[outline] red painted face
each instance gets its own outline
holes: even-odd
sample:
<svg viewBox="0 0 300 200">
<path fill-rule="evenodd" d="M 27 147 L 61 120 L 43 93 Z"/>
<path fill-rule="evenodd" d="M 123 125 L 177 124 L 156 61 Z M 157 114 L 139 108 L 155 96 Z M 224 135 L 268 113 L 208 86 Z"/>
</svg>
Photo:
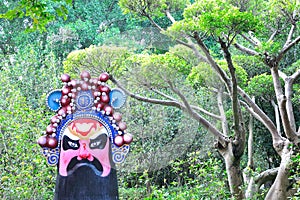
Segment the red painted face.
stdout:
<svg viewBox="0 0 300 200">
<path fill-rule="evenodd" d="M 107 135 L 107 131 L 103 125 L 99 122 L 97 120 L 85 118 L 76 120 L 70 123 L 63 133 L 61 143 L 61 148 L 59 164 L 59 174 L 62 176 L 66 176 L 73 171 L 80 165 L 90 164 L 94 165 L 99 172 L 102 172 L 100 176 L 104 177 L 110 174 L 111 166 L 109 156 L 110 151 L 109 150 L 109 138 Z"/>
</svg>

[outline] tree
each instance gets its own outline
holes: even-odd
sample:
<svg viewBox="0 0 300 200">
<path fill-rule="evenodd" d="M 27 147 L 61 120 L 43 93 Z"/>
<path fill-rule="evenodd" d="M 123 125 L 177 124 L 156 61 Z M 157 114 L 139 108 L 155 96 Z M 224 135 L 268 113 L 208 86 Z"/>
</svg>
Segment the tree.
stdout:
<svg viewBox="0 0 300 200">
<path fill-rule="evenodd" d="M 55 20 L 59 17 L 66 19 L 68 12 L 67 6 L 72 4 L 73 0 L 56 1 L 58 0 L 42 0 L 36 1 L 24 0 L 18 1 L 3 1 L 3 6 L 9 8 L 9 11 L 0 14 L 0 18 L 3 18 L 11 20 L 18 18 L 23 19 L 25 16 L 27 19 L 26 28 L 29 30 L 33 30 L 46 31 L 46 26 L 51 22 Z"/>
<path fill-rule="evenodd" d="M 223 125 L 220 130 L 210 121 L 206 120 L 201 109 L 196 109 L 187 99 L 183 92 L 178 89 L 176 84 L 167 79 L 163 80 L 173 92 L 174 96 L 163 94 L 164 100 L 144 98 L 134 94 L 124 88 L 115 78 L 111 78 L 118 86 L 123 88 L 129 96 L 147 102 L 177 107 L 187 112 L 196 120 L 210 131 L 218 140 L 216 146 L 223 157 L 225 162 L 231 192 L 233 196 L 239 199 L 245 198 L 245 193 L 242 188 L 244 183 L 240 161 L 244 154 L 246 139 L 246 133 L 245 122 L 242 110 L 244 108 L 265 126 L 272 137 L 273 146 L 281 159 L 279 168 L 266 170 L 258 176 L 255 182 L 261 184 L 265 181 L 276 177 L 265 199 L 286 199 L 288 195 L 288 189 L 293 182 L 289 180 L 290 172 L 289 165 L 291 161 L 291 156 L 297 154 L 300 134 L 297 130 L 292 103 L 293 85 L 300 75 L 299 69 L 295 70 L 291 75 L 287 75 L 280 70 L 283 58 L 287 55 L 289 51 L 293 51 L 300 40 L 299 32 L 296 28 L 299 23 L 299 3 L 295 1 L 276 0 L 268 1 L 224 1 L 216 0 L 212 1 L 200 0 L 188 5 L 183 1 L 124 0 L 120 0 L 119 3 L 125 12 L 131 12 L 139 16 L 146 18 L 161 31 L 168 35 L 178 42 L 193 50 L 199 60 L 208 63 L 223 83 L 225 90 L 219 95 L 229 94 L 233 119 L 229 127 L 229 122 L 222 107 L 223 98 L 219 98 L 219 119 Z M 246 54 L 260 58 L 269 69 L 272 76 L 277 105 L 279 106 L 280 124 L 284 128 L 281 132 L 267 114 L 258 106 L 238 83 L 236 73 L 236 69 L 232 60 L 233 47 Z M 229 74 L 225 72 L 205 44 L 208 35 L 214 39 L 222 52 L 228 68 Z M 171 14 L 174 8 L 179 5 L 187 5 L 183 13 L 183 20 L 175 21 Z M 173 24 L 165 30 L 160 26 L 157 17 L 165 14 Z M 280 82 L 280 77 L 284 79 L 284 85 Z M 292 59 L 296 62 L 297 57 Z"/>
</svg>

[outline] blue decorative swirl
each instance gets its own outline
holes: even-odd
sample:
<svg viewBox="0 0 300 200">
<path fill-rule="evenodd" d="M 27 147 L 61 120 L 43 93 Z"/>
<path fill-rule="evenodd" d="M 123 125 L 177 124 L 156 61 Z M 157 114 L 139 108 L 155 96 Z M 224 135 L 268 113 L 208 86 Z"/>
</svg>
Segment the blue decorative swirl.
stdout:
<svg viewBox="0 0 300 200">
<path fill-rule="evenodd" d="M 118 147 L 117 146 L 113 144 L 112 147 L 112 157 L 114 162 L 117 163 L 121 163 L 125 160 L 127 153 L 128 155 L 129 149 L 129 145 L 127 144 L 122 145 L 124 146 Z"/>
<path fill-rule="evenodd" d="M 59 158 L 59 154 L 55 153 L 50 153 L 52 154 L 48 155 L 47 159 L 47 163 L 51 166 L 57 165 L 58 163 Z"/>
<path fill-rule="evenodd" d="M 125 157 L 126 156 L 122 153 L 124 152 L 119 151 L 117 152 L 113 152 L 112 157 L 114 162 L 117 163 L 122 163 L 124 161 Z"/>
</svg>

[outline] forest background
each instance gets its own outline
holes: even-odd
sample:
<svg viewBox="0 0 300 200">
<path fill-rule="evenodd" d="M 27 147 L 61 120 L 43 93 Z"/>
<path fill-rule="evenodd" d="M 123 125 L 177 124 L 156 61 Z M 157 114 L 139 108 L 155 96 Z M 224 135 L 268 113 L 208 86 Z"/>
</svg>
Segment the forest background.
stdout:
<svg viewBox="0 0 300 200">
<path fill-rule="evenodd" d="M 88 70 L 96 77 L 104 70 L 111 74 L 110 85 L 122 88 L 128 96 L 125 108 L 121 110 L 128 127 L 134 138 L 128 158 L 118 169 L 120 199 L 300 199 L 299 154 L 300 117 L 299 101 L 300 89 L 299 85 L 300 67 L 299 30 L 300 4 L 298 0 L 227 0 L 200 0 L 196 1 L 178 0 L 102 0 L 67 0 L 9 1 L 1 0 L 0 40 L 0 170 L 1 176 L 0 199 L 52 199 L 55 187 L 56 167 L 48 167 L 36 141 L 43 133 L 52 115 L 44 103 L 48 91 L 62 87 L 60 75 L 67 72 L 75 79 L 83 69 Z"/>
</svg>

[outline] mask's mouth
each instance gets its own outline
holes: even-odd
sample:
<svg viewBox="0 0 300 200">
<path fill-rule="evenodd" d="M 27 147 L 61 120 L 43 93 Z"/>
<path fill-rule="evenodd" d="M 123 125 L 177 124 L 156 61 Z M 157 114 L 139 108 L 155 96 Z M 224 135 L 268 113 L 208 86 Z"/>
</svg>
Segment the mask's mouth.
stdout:
<svg viewBox="0 0 300 200">
<path fill-rule="evenodd" d="M 101 176 L 103 172 L 103 167 L 101 163 L 95 158 L 94 157 L 93 161 L 90 161 L 86 159 L 78 160 L 76 155 L 76 157 L 72 158 L 70 162 L 67 167 L 67 171 L 68 175 L 72 174 L 75 171 L 82 166 L 88 166 L 92 168 L 96 175 L 97 175 Z"/>
</svg>

